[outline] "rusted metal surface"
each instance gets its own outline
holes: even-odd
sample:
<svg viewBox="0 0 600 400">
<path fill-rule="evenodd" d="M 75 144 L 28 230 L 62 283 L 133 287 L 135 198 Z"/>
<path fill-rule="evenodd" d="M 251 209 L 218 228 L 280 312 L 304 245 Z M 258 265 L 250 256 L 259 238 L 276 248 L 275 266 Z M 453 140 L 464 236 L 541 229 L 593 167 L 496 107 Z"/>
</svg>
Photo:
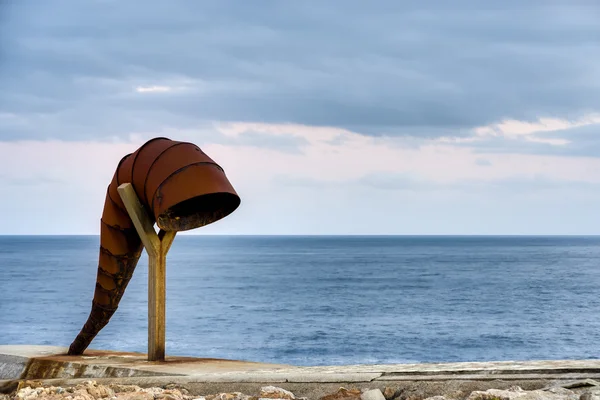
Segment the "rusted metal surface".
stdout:
<svg viewBox="0 0 600 400">
<path fill-rule="evenodd" d="M 221 168 L 197 146 L 191 143 L 174 141 L 167 138 L 156 138 L 147 142 L 135 152 L 127 155 L 121 159 L 108 188 L 101 220 L 100 250 L 96 286 L 92 303 L 92 309 L 87 321 L 70 347 L 68 354 L 73 355 L 82 354 L 102 328 L 106 325 L 116 310 L 135 269 L 143 248 L 140 238 L 128 214 L 117 189 L 122 183 L 131 183 L 138 197 L 150 217 L 165 231 L 182 231 L 196 228 L 212 223 L 232 213 L 240 204 L 240 199 Z"/>
</svg>

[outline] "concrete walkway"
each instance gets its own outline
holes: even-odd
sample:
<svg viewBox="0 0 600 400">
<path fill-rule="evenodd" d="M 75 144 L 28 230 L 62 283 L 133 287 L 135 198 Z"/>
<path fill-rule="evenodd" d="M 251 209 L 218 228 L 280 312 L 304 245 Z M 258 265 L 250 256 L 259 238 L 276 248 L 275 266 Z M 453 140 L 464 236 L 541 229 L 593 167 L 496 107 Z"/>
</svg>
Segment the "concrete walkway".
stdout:
<svg viewBox="0 0 600 400">
<path fill-rule="evenodd" d="M 104 383 L 116 382 L 144 386 L 162 386 L 169 383 L 182 384 L 268 383 L 272 384 L 287 383 L 363 383 L 387 385 L 396 382 L 437 381 L 472 381 L 537 382 L 538 386 L 552 382 L 578 380 L 590 378 L 600 380 L 600 360 L 576 360 L 509 362 L 483 362 L 427 364 L 355 365 L 314 367 L 301 367 L 243 361 L 185 357 L 167 357 L 166 362 L 148 362 L 145 354 L 92 350 L 86 351 L 83 356 L 66 356 L 67 348 L 47 346 L 0 346 L 0 386 L 14 386 L 15 382 L 23 380 L 34 380 L 49 384 L 65 386 L 92 379 Z"/>
</svg>

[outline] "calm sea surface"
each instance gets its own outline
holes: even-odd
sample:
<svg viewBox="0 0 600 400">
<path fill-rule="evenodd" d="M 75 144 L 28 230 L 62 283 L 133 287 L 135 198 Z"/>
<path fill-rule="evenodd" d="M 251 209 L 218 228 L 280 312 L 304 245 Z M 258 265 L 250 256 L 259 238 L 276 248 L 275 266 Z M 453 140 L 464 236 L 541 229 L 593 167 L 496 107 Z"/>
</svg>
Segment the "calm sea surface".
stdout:
<svg viewBox="0 0 600 400">
<path fill-rule="evenodd" d="M 168 255 L 167 282 L 167 354 L 230 358 L 305 365 L 493 360 L 566 359 L 600 358 L 600 237 L 229 237 L 179 236 Z M 99 243 L 98 236 L 12 237 L 0 237 L 0 344 L 39 344 L 69 346 L 88 316 L 95 283 Z M 146 352 L 147 340 L 147 259 L 144 254 L 115 316 L 95 339 L 90 348 Z"/>
</svg>

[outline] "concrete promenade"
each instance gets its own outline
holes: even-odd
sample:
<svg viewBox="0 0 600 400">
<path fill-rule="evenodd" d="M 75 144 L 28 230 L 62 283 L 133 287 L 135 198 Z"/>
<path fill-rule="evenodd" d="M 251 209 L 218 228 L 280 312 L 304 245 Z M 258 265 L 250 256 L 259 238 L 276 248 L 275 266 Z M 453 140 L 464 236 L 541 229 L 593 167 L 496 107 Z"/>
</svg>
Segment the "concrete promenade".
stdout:
<svg viewBox="0 0 600 400">
<path fill-rule="evenodd" d="M 145 354 L 94 350 L 87 350 L 83 356 L 66 356 L 67 348 L 48 346 L 12 346 L 0 346 L 0 387 L 5 391 L 15 387 L 20 381 L 33 380 L 46 385 L 64 386 L 73 385 L 86 380 L 94 380 L 100 383 L 111 383 L 134 384 L 142 387 L 159 386 L 175 384 L 193 388 L 200 387 L 218 390 L 226 387 L 229 392 L 233 387 L 242 389 L 262 384 L 272 384 L 298 391 L 319 385 L 334 388 L 351 385 L 355 387 L 383 387 L 393 385 L 407 385 L 436 388 L 458 388 L 466 385 L 477 390 L 506 387 L 513 385 L 534 389 L 553 384 L 588 379 L 600 380 L 600 360 L 570 360 L 511 362 L 483 362 L 423 364 L 355 365 L 306 367 L 227 360 L 185 357 L 168 357 L 165 362 L 147 362 Z"/>
</svg>

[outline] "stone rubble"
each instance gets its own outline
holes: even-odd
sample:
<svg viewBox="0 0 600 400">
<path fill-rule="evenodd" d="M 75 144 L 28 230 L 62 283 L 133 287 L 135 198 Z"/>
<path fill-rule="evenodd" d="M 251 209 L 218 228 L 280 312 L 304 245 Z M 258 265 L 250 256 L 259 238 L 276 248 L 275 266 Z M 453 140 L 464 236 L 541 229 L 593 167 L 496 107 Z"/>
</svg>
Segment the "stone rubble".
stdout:
<svg viewBox="0 0 600 400">
<path fill-rule="evenodd" d="M 361 396 L 361 400 L 386 400 L 383 394 L 380 389 L 372 389 L 374 390 L 369 390 L 362 392 Z"/>
<path fill-rule="evenodd" d="M 238 392 L 208 394 L 201 396 L 193 396 L 185 388 L 174 385 L 168 385 L 164 387 L 142 388 L 138 386 L 117 384 L 101 385 L 94 381 L 87 381 L 76 386 L 67 388 L 50 386 L 44 386 L 32 381 L 23 381 L 12 395 L 0 395 L 0 400 L 309 400 L 297 397 L 292 392 L 276 386 L 263 386 L 258 393 L 251 395 Z M 504 390 L 492 389 L 484 391 L 475 391 L 458 396 L 449 393 L 426 398 L 411 396 L 407 397 L 399 388 L 386 387 L 382 390 L 378 389 L 361 389 L 340 387 L 337 391 L 313 400 L 600 400 L 600 385 L 594 381 L 582 382 L 560 386 L 556 386 L 535 390 L 524 390 L 517 386 Z"/>
<path fill-rule="evenodd" d="M 583 386 L 571 386 L 573 389 L 577 387 L 585 390 L 576 391 L 559 386 L 536 390 L 527 391 L 517 386 L 505 390 L 491 389 L 484 391 L 474 391 L 464 400 L 600 400 L 600 386 L 595 386 L 587 387 Z M 450 400 L 450 398 L 443 396 L 434 396 L 424 400 Z"/>
<path fill-rule="evenodd" d="M 389 387 L 385 387 L 383 394 L 386 400 L 390 400 L 394 399 L 397 395 L 397 390 L 396 390 L 393 388 Z"/>
<path fill-rule="evenodd" d="M 295 395 L 291 392 L 284 389 L 272 386 L 261 387 L 259 399 L 275 399 L 296 400 Z"/>
<path fill-rule="evenodd" d="M 358 389 L 351 389 L 349 390 L 345 388 L 341 387 L 338 391 L 332 394 L 326 395 L 319 400 L 356 400 L 360 399 L 362 392 Z"/>
</svg>

